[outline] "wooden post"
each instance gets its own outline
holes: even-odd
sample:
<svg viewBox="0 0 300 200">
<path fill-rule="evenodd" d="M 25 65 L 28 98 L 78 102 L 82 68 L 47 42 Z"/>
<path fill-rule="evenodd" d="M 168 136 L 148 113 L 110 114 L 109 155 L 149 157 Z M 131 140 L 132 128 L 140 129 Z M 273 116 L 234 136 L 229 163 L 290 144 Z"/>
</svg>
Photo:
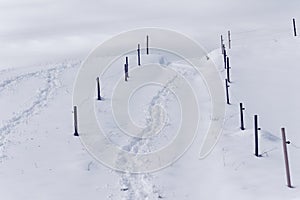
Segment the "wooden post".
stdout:
<svg viewBox="0 0 300 200">
<path fill-rule="evenodd" d="M 149 55 L 149 37 L 147 34 L 146 39 L 146 54 Z"/>
<path fill-rule="evenodd" d="M 286 170 L 287 184 L 288 187 L 292 188 L 290 174 L 289 163 L 288 159 L 287 144 L 291 143 L 288 141 L 286 141 L 285 128 L 281 128 L 282 136 L 283 148 L 284 154 L 285 166 Z"/>
<path fill-rule="evenodd" d="M 223 53 L 224 61 L 224 66 L 226 70 L 226 64 L 227 66 L 226 61 L 227 56 L 226 49 L 224 47 L 224 55 Z"/>
<path fill-rule="evenodd" d="M 294 17 L 293 19 L 293 26 L 294 32 L 294 36 L 297 36 L 296 26 L 296 22 Z"/>
<path fill-rule="evenodd" d="M 228 88 L 230 87 L 228 83 L 228 81 L 226 78 L 225 80 L 226 94 L 227 105 L 228 104 L 230 104 L 229 93 L 229 89 Z"/>
<path fill-rule="evenodd" d="M 228 46 L 230 50 L 231 48 L 231 34 L 229 29 L 228 34 Z"/>
<path fill-rule="evenodd" d="M 100 80 L 98 76 L 96 80 L 97 80 L 97 100 L 101 100 L 100 86 Z"/>
<path fill-rule="evenodd" d="M 227 63 L 226 61 L 227 65 L 227 69 L 226 67 L 227 71 L 227 79 L 229 83 L 231 83 L 230 76 L 230 69 L 229 58 L 227 55 Z"/>
<path fill-rule="evenodd" d="M 74 106 L 74 111 L 73 109 L 74 117 L 74 136 L 79 136 L 78 132 L 78 128 L 77 113 L 77 106 Z"/>
<path fill-rule="evenodd" d="M 259 157 L 258 144 L 258 130 L 260 130 L 260 128 L 258 126 L 258 116 L 256 115 L 254 115 L 254 127 L 255 141 L 255 156 Z"/>
<path fill-rule="evenodd" d="M 138 65 L 140 66 L 141 65 L 140 62 L 140 44 L 138 44 L 138 50 L 137 48 L 138 58 Z"/>
<path fill-rule="evenodd" d="M 240 126 L 241 130 L 245 130 L 244 124 L 244 120 L 243 111 L 246 109 L 244 108 L 242 103 L 240 103 L 240 112 L 241 124 L 241 128 Z"/>
</svg>

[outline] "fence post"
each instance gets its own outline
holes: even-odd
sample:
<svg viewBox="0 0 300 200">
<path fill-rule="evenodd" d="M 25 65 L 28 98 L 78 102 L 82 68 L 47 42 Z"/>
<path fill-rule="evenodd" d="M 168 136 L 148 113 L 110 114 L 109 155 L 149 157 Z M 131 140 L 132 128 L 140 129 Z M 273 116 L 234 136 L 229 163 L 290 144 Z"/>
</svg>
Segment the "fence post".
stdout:
<svg viewBox="0 0 300 200">
<path fill-rule="evenodd" d="M 293 19 L 293 26 L 294 32 L 294 36 L 297 36 L 296 26 L 296 22 L 294 17 Z"/>
<path fill-rule="evenodd" d="M 73 109 L 74 117 L 74 136 L 79 136 L 78 132 L 78 128 L 77 113 L 77 106 L 74 106 L 74 111 Z"/>
<path fill-rule="evenodd" d="M 223 55 L 224 53 L 224 48 L 223 35 L 221 35 L 220 39 L 221 37 L 221 49 Z"/>
<path fill-rule="evenodd" d="M 127 81 L 129 77 L 129 70 L 128 67 L 129 69 L 128 65 L 129 67 L 128 58 L 127 56 L 126 59 L 124 66 L 124 69 L 125 81 Z"/>
<path fill-rule="evenodd" d="M 137 48 L 138 58 L 138 64 L 140 67 L 140 44 L 138 44 L 138 50 Z"/>
<path fill-rule="evenodd" d="M 285 166 L 286 170 L 287 184 L 288 187 L 292 188 L 291 181 L 290 173 L 289 164 L 288 158 L 287 145 L 288 144 L 291 142 L 287 141 L 286 142 L 285 128 L 281 128 L 282 136 L 283 148 L 284 154 Z"/>
<path fill-rule="evenodd" d="M 146 39 L 146 54 L 149 55 L 149 37 L 147 34 Z"/>
<path fill-rule="evenodd" d="M 129 76 L 128 73 L 128 66 L 125 62 L 124 67 L 125 77 L 125 81 L 127 81 Z"/>
<path fill-rule="evenodd" d="M 229 58 L 227 55 L 227 79 L 229 83 L 231 82 L 230 77 L 230 69 Z"/>
<path fill-rule="evenodd" d="M 240 110 L 241 124 L 241 128 L 240 126 L 241 130 L 245 130 L 244 124 L 244 120 L 243 111 L 246 109 L 244 108 L 242 103 L 240 103 Z"/>
<path fill-rule="evenodd" d="M 260 129 L 258 126 L 258 116 L 256 115 L 254 115 L 254 126 L 255 142 L 255 156 L 260 157 L 258 147 L 258 132 Z"/>
<path fill-rule="evenodd" d="M 228 34 L 228 46 L 230 50 L 231 48 L 231 34 L 229 29 Z"/>
<path fill-rule="evenodd" d="M 101 100 L 100 86 L 100 81 L 99 77 L 96 78 L 97 82 L 97 100 Z"/>
<path fill-rule="evenodd" d="M 224 52 L 223 56 L 224 60 L 224 66 L 226 70 L 226 64 L 227 66 L 226 61 L 227 55 L 225 47 L 224 48 Z"/>
<path fill-rule="evenodd" d="M 229 89 L 228 88 L 230 87 L 228 83 L 228 81 L 226 78 L 225 80 L 226 94 L 227 105 L 228 104 L 230 104 L 229 93 Z"/>
<path fill-rule="evenodd" d="M 129 65 L 128 62 L 128 57 L 126 55 L 126 65 L 128 66 Z"/>
</svg>

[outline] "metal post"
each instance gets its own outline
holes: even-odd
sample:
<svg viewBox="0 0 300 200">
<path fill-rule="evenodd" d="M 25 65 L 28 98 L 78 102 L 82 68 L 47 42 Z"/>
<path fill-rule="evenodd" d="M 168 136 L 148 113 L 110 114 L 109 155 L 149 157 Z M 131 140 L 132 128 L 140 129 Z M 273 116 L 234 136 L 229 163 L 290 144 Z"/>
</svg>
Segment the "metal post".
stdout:
<svg viewBox="0 0 300 200">
<path fill-rule="evenodd" d="M 229 47 L 228 45 L 229 49 L 231 49 L 231 34 L 229 29 L 228 34 L 228 43 Z"/>
<path fill-rule="evenodd" d="M 128 70 L 129 66 L 128 57 L 126 57 L 126 60 L 124 66 L 125 76 L 125 80 L 126 82 L 129 77 L 129 68 Z"/>
<path fill-rule="evenodd" d="M 294 32 L 294 36 L 297 36 L 296 25 L 295 18 L 293 18 L 293 26 Z"/>
<path fill-rule="evenodd" d="M 73 110 L 74 114 L 74 136 L 79 136 L 78 132 L 78 128 L 77 113 L 77 106 L 74 106 L 74 112 Z"/>
<path fill-rule="evenodd" d="M 125 62 L 124 67 L 125 76 L 125 80 L 126 82 L 129 76 L 128 73 L 128 66 Z"/>
<path fill-rule="evenodd" d="M 241 128 L 240 126 L 241 130 L 245 130 L 244 123 L 244 118 L 243 111 L 246 109 L 244 108 L 242 103 L 240 103 L 240 110 L 241 124 Z"/>
<path fill-rule="evenodd" d="M 221 35 L 220 39 L 221 37 L 221 49 L 223 55 L 224 53 L 224 47 L 223 36 Z"/>
<path fill-rule="evenodd" d="M 226 49 L 224 47 L 224 52 L 223 56 L 224 60 L 224 66 L 226 70 L 226 64 L 227 66 L 226 61 L 227 56 Z"/>
<path fill-rule="evenodd" d="M 148 56 L 149 52 L 149 36 L 147 34 L 146 39 L 146 53 Z"/>
<path fill-rule="evenodd" d="M 285 166 L 286 170 L 287 182 L 287 186 L 291 188 L 292 188 L 290 174 L 289 163 L 288 159 L 287 144 L 291 143 L 288 141 L 286 141 L 285 128 L 281 128 L 282 136 L 283 148 L 284 154 Z"/>
<path fill-rule="evenodd" d="M 254 115 L 254 127 L 255 141 L 255 156 L 259 157 L 258 148 L 258 130 L 260 130 L 258 127 L 258 116 L 256 115 Z"/>
<path fill-rule="evenodd" d="M 138 44 L 138 50 L 137 48 L 138 58 L 138 64 L 140 67 L 140 44 Z"/>
<path fill-rule="evenodd" d="M 225 80 L 226 94 L 227 100 L 227 104 L 230 104 L 229 93 L 229 89 L 228 88 L 230 87 L 228 83 L 228 81 L 226 78 Z"/>
<path fill-rule="evenodd" d="M 226 67 L 227 71 L 227 79 L 229 83 L 231 82 L 230 77 L 230 69 L 229 58 L 227 55 L 227 69 Z"/>
<path fill-rule="evenodd" d="M 97 80 L 97 100 L 101 100 L 100 86 L 100 80 L 98 76 L 96 80 Z"/>
</svg>

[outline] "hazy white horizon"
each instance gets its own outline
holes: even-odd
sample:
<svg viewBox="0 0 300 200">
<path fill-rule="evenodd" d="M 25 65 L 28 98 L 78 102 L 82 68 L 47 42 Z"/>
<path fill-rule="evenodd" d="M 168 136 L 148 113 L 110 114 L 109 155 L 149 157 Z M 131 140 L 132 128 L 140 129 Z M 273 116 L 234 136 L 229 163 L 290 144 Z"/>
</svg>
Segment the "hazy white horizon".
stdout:
<svg viewBox="0 0 300 200">
<path fill-rule="evenodd" d="M 175 30 L 188 35 L 199 42 L 209 51 L 219 47 L 219 34 L 225 34 L 229 28 L 234 32 L 252 31 L 254 26 L 260 29 L 265 27 L 269 28 L 276 24 L 276 28 L 291 29 L 291 19 L 300 15 L 297 9 L 300 5 L 299 1 L 295 0 L 285 1 L 281 0 L 251 1 L 227 0 L 215 0 L 203 1 L 190 0 L 178 2 L 169 0 L 161 1 L 156 0 L 144 1 L 90 0 L 86 1 L 72 0 L 45 0 L 41 1 L 35 0 L 20 1 L 16 0 L 0 0 L 0 68 L 28 66 L 50 62 L 59 62 L 66 59 L 84 59 L 91 50 L 104 40 L 120 32 L 141 27 L 161 27 Z"/>
</svg>

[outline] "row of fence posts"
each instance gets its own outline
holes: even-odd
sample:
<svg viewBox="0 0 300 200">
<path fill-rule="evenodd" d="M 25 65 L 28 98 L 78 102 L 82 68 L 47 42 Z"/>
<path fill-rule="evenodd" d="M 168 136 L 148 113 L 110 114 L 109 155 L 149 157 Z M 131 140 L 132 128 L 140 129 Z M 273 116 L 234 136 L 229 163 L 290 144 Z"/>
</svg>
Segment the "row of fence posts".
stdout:
<svg viewBox="0 0 300 200">
<path fill-rule="evenodd" d="M 223 56 L 224 62 L 224 67 L 226 70 L 225 88 L 226 90 L 226 102 L 229 106 L 230 104 L 229 89 L 231 81 L 230 74 L 230 59 L 227 53 L 225 45 L 223 36 L 221 34 L 221 48 Z M 287 149 L 286 145 L 290 143 L 289 141 L 286 141 L 285 129 L 281 128 L 283 145 L 285 164 L 286 168 L 287 184 L 288 187 L 292 187 L 291 182 L 289 166 Z M 258 138 L 258 132 L 260 129 L 258 126 L 258 115 L 254 115 L 254 129 L 255 151 L 255 156 L 260 157 L 259 153 L 258 144 L 259 143 Z M 77 106 L 74 106 L 73 115 L 74 113 L 74 136 L 79 136 L 78 129 L 78 125 Z M 243 103 L 240 103 L 240 129 L 245 130 L 244 117 L 244 113 L 245 107 L 244 109 Z M 129 77 L 129 67 L 128 56 L 125 59 L 124 69 L 125 77 L 125 81 L 127 81 Z M 100 78 L 98 77 L 96 78 L 97 84 L 97 100 L 101 100 L 100 85 Z M 137 53 L 137 62 L 139 67 L 141 64 L 141 53 L 140 44 L 138 44 Z M 231 49 L 232 45 L 231 34 L 230 29 L 227 34 L 228 42 L 228 48 Z M 149 37 L 147 34 L 146 39 L 146 54 L 149 55 Z M 293 17 L 293 26 L 294 36 L 297 36 L 296 21 Z"/>
<path fill-rule="evenodd" d="M 74 136 L 79 136 L 78 127 L 78 117 L 77 106 L 74 106 L 73 109 L 73 114 L 74 120 L 73 118 L 74 124 Z M 127 55 L 125 58 L 124 70 L 125 76 L 125 81 L 128 81 L 129 75 L 129 60 Z M 97 96 L 97 100 L 100 101 L 102 100 L 101 93 L 100 81 L 100 77 L 97 77 L 96 80 Z M 139 67 L 141 64 L 141 53 L 140 44 L 138 44 L 137 51 L 137 63 Z M 149 55 L 149 37 L 147 34 L 146 39 L 146 54 Z"/>
<path fill-rule="evenodd" d="M 128 76 L 129 70 L 128 57 L 126 57 L 126 63 L 124 64 L 125 80 L 126 81 L 128 81 L 129 74 Z M 137 62 L 138 66 L 141 66 L 141 51 L 140 44 L 138 44 L 137 47 Z M 146 54 L 149 55 L 149 37 L 147 34 L 146 39 Z"/>
<path fill-rule="evenodd" d="M 229 89 L 231 81 L 230 74 L 230 59 L 227 52 L 225 47 L 223 35 L 221 35 L 221 51 L 223 55 L 224 68 L 226 69 L 225 89 L 226 93 L 226 102 L 229 106 L 230 104 Z M 285 128 L 281 128 L 282 141 L 284 158 L 286 174 L 287 182 L 287 186 L 292 189 L 291 177 L 290 172 L 289 161 L 288 157 L 287 144 L 290 144 L 290 141 L 287 141 L 286 138 Z M 262 130 L 259 126 L 258 119 L 258 115 L 254 115 L 254 155 L 257 157 L 262 157 L 259 153 L 259 130 Z M 241 130 L 245 130 L 244 114 L 245 108 L 242 102 L 239 104 L 240 114 L 240 128 Z M 292 21 L 293 23 L 293 28 L 294 36 L 297 36 L 296 21 L 293 17 Z M 232 32 L 228 31 L 228 46 L 230 50 L 231 48 L 231 41 L 232 43 L 231 37 L 231 33 Z"/>
<path fill-rule="evenodd" d="M 226 48 L 224 42 L 223 35 L 221 35 L 221 48 L 223 56 L 224 67 L 226 71 L 226 74 L 227 78 L 225 80 L 226 97 L 226 102 L 229 106 L 230 104 L 229 89 L 231 81 L 230 76 L 230 69 L 231 69 L 230 65 L 229 61 L 230 62 L 229 56 L 227 54 Z M 229 30 L 228 33 L 228 43 L 230 46 L 231 49 L 231 34 Z"/>
</svg>

